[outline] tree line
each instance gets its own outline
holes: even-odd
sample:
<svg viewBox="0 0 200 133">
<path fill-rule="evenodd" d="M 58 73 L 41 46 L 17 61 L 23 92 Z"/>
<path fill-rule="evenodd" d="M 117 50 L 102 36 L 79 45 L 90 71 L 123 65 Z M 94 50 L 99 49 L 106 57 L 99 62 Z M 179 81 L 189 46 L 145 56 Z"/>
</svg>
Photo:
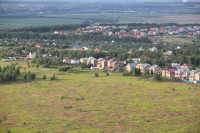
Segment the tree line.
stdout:
<svg viewBox="0 0 200 133">
<path fill-rule="evenodd" d="M 20 68 L 19 67 L 15 67 L 15 65 L 11 65 L 9 66 L 10 65 L 2 67 L 0 65 L 0 82 L 9 81 L 17 81 L 15 80 L 19 77 L 20 73 Z"/>
<path fill-rule="evenodd" d="M 59 40 L 63 40 L 78 41 L 76 40 L 83 41 L 107 41 L 111 42 L 113 40 L 120 42 L 138 42 L 151 43 L 151 41 L 149 37 L 144 37 L 138 38 L 129 36 L 120 38 L 119 37 L 115 35 L 109 36 L 105 36 L 100 33 L 96 33 L 82 34 L 74 34 L 62 35 L 58 35 L 46 33 L 39 33 L 21 32 L 0 32 L 0 38 L 5 38 L 10 39 L 10 38 L 27 39 L 44 39 L 55 40 L 53 39 Z"/>
</svg>

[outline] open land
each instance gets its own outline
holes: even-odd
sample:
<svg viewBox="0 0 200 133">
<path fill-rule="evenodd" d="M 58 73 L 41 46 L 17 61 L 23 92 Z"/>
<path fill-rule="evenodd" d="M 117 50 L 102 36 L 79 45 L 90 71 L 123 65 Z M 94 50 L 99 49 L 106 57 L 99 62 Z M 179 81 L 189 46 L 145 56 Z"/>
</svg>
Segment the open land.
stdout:
<svg viewBox="0 0 200 133">
<path fill-rule="evenodd" d="M 9 131 L 14 132 L 54 132 L 58 133 L 65 132 L 92 132 L 90 133 L 97 132 L 192 132 L 196 133 L 200 131 L 200 97 L 200 84 L 189 84 L 173 82 L 155 82 L 151 80 L 145 80 L 134 77 L 125 77 L 118 73 L 110 73 L 110 76 L 105 76 L 105 73 L 99 72 L 99 77 L 94 77 L 94 73 L 98 70 L 79 70 L 67 72 L 60 72 L 55 68 L 44 68 L 28 67 L 26 62 L 19 62 L 19 66 L 22 66 L 21 72 L 23 73 L 25 69 L 36 73 L 37 77 L 34 82 L 30 82 L 18 81 L 14 83 L 8 83 L 0 84 L 0 132 L 5 132 Z M 54 81 L 50 81 L 49 78 L 54 73 L 59 80 Z M 44 74 L 48 77 L 47 81 L 42 80 L 42 76 Z M 1 67 L 10 63 L 0 62 Z"/>
<path fill-rule="evenodd" d="M 0 25 L 0 29 L 13 28 L 18 28 L 39 26 L 52 25 L 73 24 L 79 24 L 86 23 L 90 24 L 97 23 L 162 23 L 176 23 L 180 24 L 195 23 L 200 23 L 200 15 L 195 15 L 187 14 L 183 15 L 177 14 L 173 15 L 165 14 L 163 16 L 160 14 L 151 15 L 147 14 L 121 13 L 100 13 L 98 14 L 91 13 L 87 14 L 54 14 L 42 16 L 34 17 L 18 17 L 20 18 L 14 17 L 1 17 Z"/>
</svg>

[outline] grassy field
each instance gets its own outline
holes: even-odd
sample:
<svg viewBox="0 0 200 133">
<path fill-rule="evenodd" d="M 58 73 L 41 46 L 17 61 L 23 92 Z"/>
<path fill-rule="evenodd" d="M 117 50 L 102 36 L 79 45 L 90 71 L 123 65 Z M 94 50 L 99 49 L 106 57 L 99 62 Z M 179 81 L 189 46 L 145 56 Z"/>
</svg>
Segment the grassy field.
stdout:
<svg viewBox="0 0 200 133">
<path fill-rule="evenodd" d="M 174 14 L 175 15 L 167 14 L 144 14 L 124 13 L 121 14 L 117 13 L 112 13 L 114 14 L 108 13 L 103 13 L 99 14 L 56 14 L 41 16 L 37 18 L 0 18 L 1 19 L 0 24 L 0 29 L 13 28 L 18 28 L 34 26 L 54 25 L 69 24 L 80 24 L 87 21 L 87 22 L 94 23 L 177 23 L 181 24 L 194 23 L 200 23 L 200 15 L 192 15 L 190 14 L 186 15 L 182 15 Z"/>
<path fill-rule="evenodd" d="M 160 40 L 164 42 L 175 44 L 180 44 L 180 45 L 188 43 L 186 44 L 192 44 L 192 41 L 196 39 L 193 38 L 185 37 L 186 38 L 182 37 L 181 37 L 173 35 L 169 35 L 167 36 L 159 37 Z"/>
<path fill-rule="evenodd" d="M 29 70 L 33 71 L 38 74 L 35 82 L 26 82 L 19 81 L 15 83 L 4 84 L 0 84 L 0 132 L 5 133 L 8 131 L 24 133 L 33 132 L 41 133 L 46 132 L 62 133 L 63 132 L 76 133 L 83 132 L 87 133 L 130 132 L 187 132 L 197 133 L 200 132 L 200 84 L 194 85 L 190 85 L 182 83 L 159 82 L 149 81 L 133 77 L 124 77 L 117 73 L 112 73 L 106 77 L 104 73 L 100 73 L 98 77 L 94 77 L 94 72 L 87 70 L 68 72 L 63 73 L 54 68 L 38 68 L 32 67 L 28 68 L 26 63 L 22 62 L 18 64 Z M 49 78 L 52 74 L 56 74 L 58 80 L 54 81 L 50 81 Z M 47 81 L 42 80 L 42 74 L 46 74 L 48 78 Z M 9 63 L 0 62 L 1 67 Z"/>
</svg>

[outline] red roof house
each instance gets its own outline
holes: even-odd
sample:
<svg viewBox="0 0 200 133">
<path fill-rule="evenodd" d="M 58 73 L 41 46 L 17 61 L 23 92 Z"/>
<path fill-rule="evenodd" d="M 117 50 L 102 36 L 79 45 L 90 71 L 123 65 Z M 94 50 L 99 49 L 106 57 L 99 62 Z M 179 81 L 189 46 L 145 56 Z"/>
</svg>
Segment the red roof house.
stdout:
<svg viewBox="0 0 200 133">
<path fill-rule="evenodd" d="M 178 69 L 174 68 L 170 68 L 172 69 L 165 68 L 162 72 L 162 77 L 167 77 L 169 79 L 175 78 L 175 71 Z"/>
<path fill-rule="evenodd" d="M 64 35 L 64 31 L 60 31 L 59 33 L 60 35 Z"/>
<path fill-rule="evenodd" d="M 43 48 L 42 44 L 36 44 L 35 47 L 38 48 Z"/>
<path fill-rule="evenodd" d="M 97 47 L 93 50 L 96 52 L 100 52 L 100 47 Z"/>
</svg>

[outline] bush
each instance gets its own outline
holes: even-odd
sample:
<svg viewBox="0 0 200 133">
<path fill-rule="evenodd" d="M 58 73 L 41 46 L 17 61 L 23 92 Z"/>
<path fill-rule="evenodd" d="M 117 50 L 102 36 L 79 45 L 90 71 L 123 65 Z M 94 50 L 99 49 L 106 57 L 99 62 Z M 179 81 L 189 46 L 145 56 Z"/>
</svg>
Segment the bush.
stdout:
<svg viewBox="0 0 200 133">
<path fill-rule="evenodd" d="M 71 109 L 73 107 L 71 106 L 64 106 L 65 109 Z"/>
<path fill-rule="evenodd" d="M 59 68 L 59 71 L 61 71 L 65 72 L 69 70 L 70 69 L 72 68 L 70 67 L 63 67 L 65 68 L 61 67 L 63 68 Z"/>
<path fill-rule="evenodd" d="M 51 80 L 56 80 L 56 78 L 54 74 L 51 78 Z"/>
<path fill-rule="evenodd" d="M 85 98 L 83 97 L 77 97 L 76 100 L 85 100 Z"/>
<path fill-rule="evenodd" d="M 109 74 L 110 73 L 106 72 L 106 76 L 109 76 Z"/>
<path fill-rule="evenodd" d="M 46 80 L 47 76 L 46 78 L 46 75 L 43 75 L 43 80 Z"/>
<path fill-rule="evenodd" d="M 49 64 L 47 63 L 43 65 L 43 68 L 49 68 Z"/>
<path fill-rule="evenodd" d="M 98 77 L 99 76 L 98 73 L 95 73 L 95 77 Z"/>
<path fill-rule="evenodd" d="M 123 76 L 131 76 L 131 73 L 127 71 L 124 71 L 123 74 Z"/>
<path fill-rule="evenodd" d="M 157 74 L 157 73 L 153 76 L 153 80 L 156 81 L 162 81 L 163 79 L 161 74 Z"/>
<path fill-rule="evenodd" d="M 81 66 L 82 69 L 89 68 L 93 65 L 89 64 L 88 65 L 84 63 L 82 64 L 81 65 Z"/>
<path fill-rule="evenodd" d="M 65 97 L 66 96 L 61 96 L 61 100 L 63 100 Z"/>
</svg>

